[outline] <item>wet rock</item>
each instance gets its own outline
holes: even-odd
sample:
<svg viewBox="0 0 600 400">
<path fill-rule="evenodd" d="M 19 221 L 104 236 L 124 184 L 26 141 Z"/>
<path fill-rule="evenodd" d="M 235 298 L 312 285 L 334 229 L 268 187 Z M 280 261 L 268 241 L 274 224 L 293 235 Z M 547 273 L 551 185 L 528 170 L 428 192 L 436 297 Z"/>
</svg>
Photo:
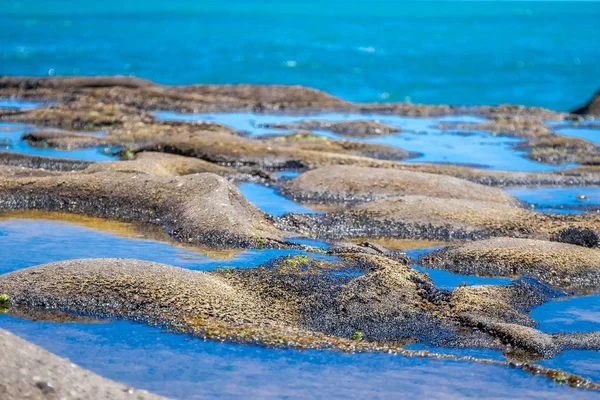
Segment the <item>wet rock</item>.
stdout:
<svg viewBox="0 0 600 400">
<path fill-rule="evenodd" d="M 333 153 L 348 154 L 364 157 L 386 160 L 404 160 L 404 159 L 418 156 L 418 154 L 409 152 L 396 147 L 373 143 L 330 139 L 323 136 L 318 136 L 305 131 L 301 131 L 296 133 L 276 136 L 273 135 L 265 136 L 263 140 L 269 144 L 297 149 L 327 152 Z"/>
<path fill-rule="evenodd" d="M 424 257 L 421 261 L 421 265 L 448 270 L 457 273 L 471 275 L 475 274 L 497 276 L 524 276 L 533 277 L 552 286 L 572 290 L 595 290 L 600 288 L 600 251 L 595 249 L 589 249 L 569 244 L 539 240 L 510 238 L 496 238 L 443 248 Z"/>
<path fill-rule="evenodd" d="M 454 199 L 468 199 L 518 205 L 519 201 L 501 189 L 492 188 L 449 176 L 411 171 L 388 169 L 347 166 L 332 166 L 334 167 L 321 168 L 310 171 L 288 181 L 282 189 L 285 194 L 297 200 L 313 203 L 361 202 L 403 195 L 418 195 Z"/>
<path fill-rule="evenodd" d="M 319 120 L 305 120 L 299 122 L 284 124 L 264 124 L 263 127 L 268 128 L 294 130 L 298 129 L 309 130 L 326 130 L 344 136 L 363 138 L 375 136 L 383 136 L 401 132 L 401 129 L 395 126 L 384 124 L 377 121 L 347 121 L 335 122 Z"/>
<path fill-rule="evenodd" d="M 571 112 L 574 114 L 583 115 L 596 116 L 600 116 L 600 91 L 592 97 L 589 102 L 582 106 L 577 108 Z"/>
<path fill-rule="evenodd" d="M 481 347 L 498 348 L 497 338 L 513 348 L 546 356 L 568 348 L 596 348 L 598 343 L 597 335 L 566 335 L 549 337 L 531 328 L 532 322 L 527 316 L 528 309 L 543 300 L 543 296 L 516 286 L 507 288 L 487 287 L 458 288 L 451 292 L 437 289 L 427 274 L 417 272 L 404 263 L 368 254 L 341 254 L 341 262 L 321 261 L 302 256 L 280 258 L 255 268 L 223 269 L 209 272 L 195 271 L 144 261 L 121 259 L 94 259 L 65 261 L 24 269 L 0 276 L 0 292 L 9 294 L 13 307 L 43 307 L 102 317 L 116 317 L 157 324 L 176 330 L 208 338 L 283 347 L 337 349 L 345 351 L 389 351 L 413 354 L 392 343 L 397 339 L 415 337 L 430 343 L 449 343 L 452 336 L 454 345 L 472 343 L 474 336 Z M 414 355 L 427 356 L 425 352 L 417 351 Z M 479 329 L 479 333 L 464 327 Z"/>
<path fill-rule="evenodd" d="M 221 176 L 230 177 L 242 176 L 235 170 L 210 163 L 200 159 L 164 153 L 148 152 L 141 152 L 136 154 L 134 160 L 95 163 L 84 170 L 84 173 L 94 173 L 104 171 L 135 172 L 146 173 L 151 175 L 164 177 L 171 176 L 180 176 L 201 173 L 213 173 Z"/>
<path fill-rule="evenodd" d="M 223 178 L 209 173 L 175 177 L 160 177 L 134 172 L 106 172 L 82 174 L 76 173 L 49 177 L 8 179 L 0 177 L 0 210 L 22 210 L 29 209 L 66 212 L 129 221 L 146 222 L 163 226 L 169 234 L 182 241 L 199 244 L 248 247 L 280 246 L 281 232 L 274 228 L 269 218 L 245 199 L 238 189 Z"/>
<path fill-rule="evenodd" d="M 50 400 L 67 398 L 96 399 L 123 399 L 156 400 L 165 398 L 144 391 L 135 389 L 99 376 L 49 352 L 0 328 L 0 354 L 2 354 L 2 373 L 0 377 L 0 398 L 7 400 L 27 399 L 36 400 Z"/>
<path fill-rule="evenodd" d="M 387 198 L 353 206 L 342 211 L 329 213 L 324 215 L 298 215 L 288 214 L 277 222 L 282 228 L 303 232 L 316 237 L 336 238 L 351 237 L 387 237 L 412 239 L 445 240 L 479 239 L 491 236 L 513 235 L 518 236 L 527 236 L 537 234 L 527 219 L 532 213 L 522 208 L 496 202 L 459 199 L 437 198 L 422 196 L 402 196 Z"/>
<path fill-rule="evenodd" d="M 33 169 L 53 171 L 71 171 L 82 170 L 95 163 L 91 161 L 58 158 L 38 156 L 22 154 L 17 153 L 0 151 L 0 165 Z"/>
<path fill-rule="evenodd" d="M 597 232 L 592 229 L 588 228 L 568 227 L 563 229 L 555 235 L 552 239 L 553 241 L 565 243 L 592 248 L 593 247 L 598 247 L 600 241 L 600 237 Z"/>
<path fill-rule="evenodd" d="M 516 116 L 502 116 L 496 117 L 491 121 L 479 123 L 444 123 L 439 126 L 440 129 L 467 130 L 487 131 L 493 134 L 498 134 L 515 137 L 524 138 L 535 138 L 552 134 L 551 130 L 544 125 L 542 120 L 537 118 L 528 118 Z"/>
<path fill-rule="evenodd" d="M 319 90 L 297 86 L 273 85 L 210 85 L 166 86 L 136 78 L 122 77 L 47 77 L 43 78 L 25 77 L 0 77 L 0 93 L 3 97 L 14 96 L 33 96 L 37 98 L 58 99 L 65 101 L 78 101 L 85 99 L 116 103 L 143 109 L 177 110 L 184 112 L 241 110 L 257 111 L 285 109 L 291 107 L 342 107 L 347 103 Z"/>
<path fill-rule="evenodd" d="M 23 177 L 34 177 L 53 176 L 61 174 L 55 171 L 40 169 L 36 169 L 20 167 L 14 167 L 10 166 L 0 165 L 0 176 L 5 177 L 16 177 L 14 178 Z"/>
<path fill-rule="evenodd" d="M 540 108 L 510 105 L 490 106 L 474 106 L 423 105 L 408 103 L 350 103 L 318 90 L 299 86 L 269 85 L 210 85 L 166 86 L 135 78 L 123 77 L 12 77 L 0 77 L 0 97 L 9 97 L 56 101 L 67 103 L 112 103 L 144 110 L 162 110 L 194 113 L 224 111 L 279 112 L 284 111 L 293 113 L 327 111 L 367 113 L 380 113 L 413 116 L 439 116 L 453 114 L 472 114 L 493 117 L 506 117 L 543 120 L 562 119 L 568 115 Z"/>
<path fill-rule="evenodd" d="M 100 147 L 107 144 L 105 138 L 94 136 L 64 131 L 48 130 L 39 130 L 25 133 L 21 139 L 28 141 L 32 147 L 48 147 L 69 150 L 96 147 Z"/>
<path fill-rule="evenodd" d="M 550 135 L 532 139 L 527 142 L 517 145 L 517 148 L 528 151 L 528 158 L 538 162 L 554 165 L 559 165 L 567 163 L 594 163 L 600 160 L 598 153 L 598 147 L 593 143 L 582 139 L 557 135 Z"/>
<path fill-rule="evenodd" d="M 600 214 L 573 214 L 567 215 L 536 213 L 517 206 L 497 202 L 462 199 L 438 198 L 423 196 L 396 196 L 350 206 L 340 211 L 339 207 L 320 215 L 308 215 L 288 214 L 277 220 L 277 224 L 283 229 L 297 232 L 319 238 L 331 238 L 382 237 L 407 239 L 446 240 L 480 239 L 497 236 L 526 237 L 548 240 L 560 230 L 569 226 L 577 226 L 596 230 L 600 229 Z"/>
<path fill-rule="evenodd" d="M 309 145 L 310 150 L 302 148 L 302 144 L 297 148 L 290 142 L 280 144 L 275 142 L 246 138 L 226 132 L 214 132 L 210 131 L 162 138 L 156 140 L 151 144 L 140 148 L 136 151 L 147 151 L 164 152 L 198 158 L 215 163 L 228 166 L 251 166 L 269 169 L 294 169 L 315 168 L 321 166 L 352 164 L 370 165 L 385 162 L 365 157 L 354 156 L 358 146 L 349 146 L 345 149 L 338 143 L 333 143 L 334 151 L 330 152 L 325 142 L 320 146 L 313 144 Z M 373 146 L 362 146 L 363 150 L 370 148 Z M 404 152 L 407 156 L 411 154 Z"/>
<path fill-rule="evenodd" d="M 31 109 L 21 112 L 17 114 L 8 116 L 9 121 L 27 124 L 35 124 L 40 126 L 71 130 L 92 131 L 99 131 L 116 127 L 122 125 L 127 122 L 152 122 L 153 118 L 149 112 L 117 103 L 106 103 L 90 99 L 79 102 L 75 102 L 61 103 L 49 106 Z M 1 118 L 6 119 L 7 115 Z"/>
<path fill-rule="evenodd" d="M 413 354 L 392 343 L 400 338 L 416 337 L 429 343 L 449 343 L 452 336 L 454 345 L 472 343 L 475 336 L 480 347 L 497 348 L 499 339 L 512 348 L 544 356 L 569 348 L 596 348 L 598 343 L 597 335 L 562 335 L 559 339 L 531 329 L 532 322 L 527 316 L 527 310 L 543 300 L 543 296 L 514 287 L 481 287 L 459 288 L 452 292 L 437 289 L 427 274 L 417 272 L 406 265 L 383 257 L 364 254 L 341 254 L 341 262 L 321 261 L 302 256 L 281 258 L 256 268 L 224 269 L 208 272 L 195 271 L 144 261 L 120 259 L 94 259 L 65 261 L 37 266 L 0 276 L 0 292 L 9 294 L 12 304 L 22 307 L 43 307 L 102 317 L 118 317 L 162 325 L 172 329 L 208 338 L 283 347 L 337 349 L 347 351 L 390 351 Z M 470 328 L 485 332 L 486 337 L 465 328 Z"/>
</svg>

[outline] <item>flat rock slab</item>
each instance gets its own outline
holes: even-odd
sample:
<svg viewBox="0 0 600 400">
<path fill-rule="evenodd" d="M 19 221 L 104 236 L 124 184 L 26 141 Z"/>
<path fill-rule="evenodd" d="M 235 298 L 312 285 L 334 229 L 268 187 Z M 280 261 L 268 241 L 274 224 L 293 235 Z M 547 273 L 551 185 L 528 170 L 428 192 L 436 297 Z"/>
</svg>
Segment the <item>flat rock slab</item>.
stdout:
<svg viewBox="0 0 600 400">
<path fill-rule="evenodd" d="M 0 374 L 0 398 L 4 400 L 48 400 L 71 399 L 125 400 L 157 400 L 166 398 L 141 390 L 135 389 L 99 376 L 49 352 L 0 328 L 0 351 L 2 363 L 2 374 Z"/>
</svg>

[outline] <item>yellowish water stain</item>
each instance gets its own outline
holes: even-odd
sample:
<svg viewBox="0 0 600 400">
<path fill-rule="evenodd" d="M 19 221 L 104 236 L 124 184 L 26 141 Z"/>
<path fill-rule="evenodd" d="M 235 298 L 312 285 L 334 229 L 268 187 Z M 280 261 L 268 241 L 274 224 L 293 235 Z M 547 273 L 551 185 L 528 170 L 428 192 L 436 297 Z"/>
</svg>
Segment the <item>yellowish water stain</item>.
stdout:
<svg viewBox="0 0 600 400">
<path fill-rule="evenodd" d="M 0 220 L 21 219 L 41 220 L 58 221 L 112 234 L 126 238 L 137 239 L 154 240 L 164 242 L 176 247 L 191 251 L 181 256 L 190 259 L 196 258 L 200 259 L 206 257 L 214 259 L 225 260 L 233 259 L 244 250 L 236 248 L 215 248 L 204 246 L 194 246 L 186 245 L 174 240 L 166 234 L 162 227 L 150 224 L 135 223 L 131 223 L 76 214 L 60 212 L 52 212 L 33 210 L 27 210 L 23 211 L 13 211 L 0 213 Z"/>
</svg>

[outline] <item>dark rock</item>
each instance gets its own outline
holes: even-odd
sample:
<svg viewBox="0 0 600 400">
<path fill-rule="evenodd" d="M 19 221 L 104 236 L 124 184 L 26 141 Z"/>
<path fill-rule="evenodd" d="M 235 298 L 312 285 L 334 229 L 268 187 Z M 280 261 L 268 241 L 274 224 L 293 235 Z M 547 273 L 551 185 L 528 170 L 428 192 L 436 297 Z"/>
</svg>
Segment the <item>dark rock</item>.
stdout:
<svg viewBox="0 0 600 400">
<path fill-rule="evenodd" d="M 556 234 L 552 239 L 554 241 L 592 248 L 593 247 L 597 247 L 600 241 L 600 237 L 596 231 L 592 229 L 588 228 L 572 227 L 566 227 Z"/>
</svg>

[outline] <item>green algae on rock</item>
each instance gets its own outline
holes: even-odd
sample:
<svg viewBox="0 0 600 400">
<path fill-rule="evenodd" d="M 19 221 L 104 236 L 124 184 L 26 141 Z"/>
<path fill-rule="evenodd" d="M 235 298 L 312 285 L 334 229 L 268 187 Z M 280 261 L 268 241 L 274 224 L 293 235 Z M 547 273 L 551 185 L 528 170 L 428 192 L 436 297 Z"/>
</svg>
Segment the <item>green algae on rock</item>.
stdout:
<svg viewBox="0 0 600 400">
<path fill-rule="evenodd" d="M 134 398 L 138 400 L 155 400 L 166 399 L 143 390 L 138 390 L 102 377 L 78 366 L 65 359 L 47 351 L 0 328 L 0 354 L 2 354 L 2 373 L 0 377 L 0 397 L 4 400 L 18 400 L 26 398 L 32 400 L 43 400 L 65 398 L 72 398 L 110 400 L 130 399 Z"/>
<path fill-rule="evenodd" d="M 600 250 L 563 243 L 538 240 L 511 238 L 494 238 L 441 249 L 426 256 L 421 260 L 421 264 L 429 267 L 440 268 L 463 274 L 473 274 L 511 276 L 521 275 L 532 277 L 556 287 L 572 290 L 585 291 L 596 290 L 600 288 Z"/>
</svg>

